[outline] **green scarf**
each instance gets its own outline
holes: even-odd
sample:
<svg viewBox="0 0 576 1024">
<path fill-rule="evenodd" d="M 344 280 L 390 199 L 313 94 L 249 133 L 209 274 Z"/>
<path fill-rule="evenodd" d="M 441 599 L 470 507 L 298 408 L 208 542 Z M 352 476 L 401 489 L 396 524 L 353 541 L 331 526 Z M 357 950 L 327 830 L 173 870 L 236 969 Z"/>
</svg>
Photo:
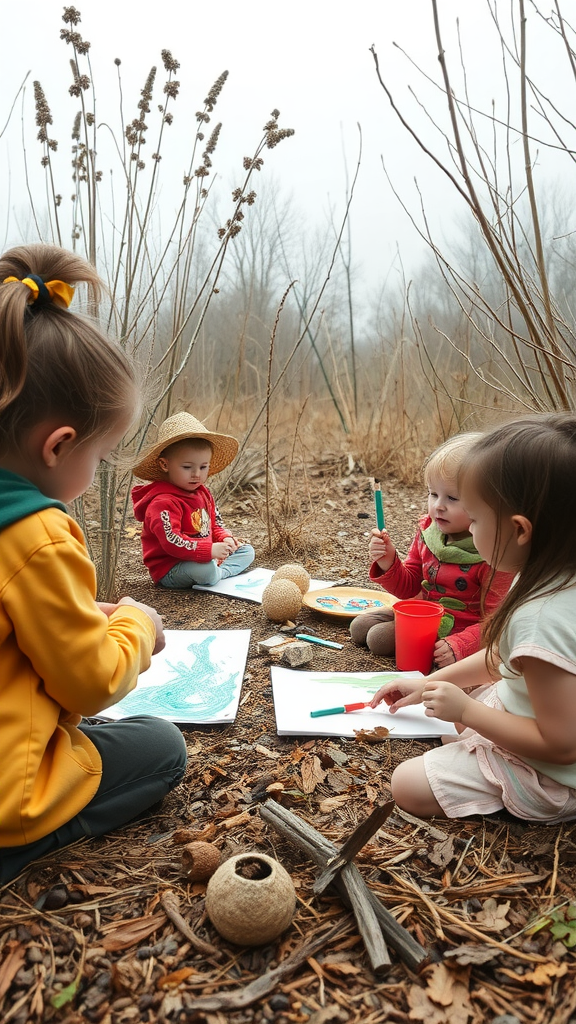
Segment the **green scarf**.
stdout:
<svg viewBox="0 0 576 1024">
<path fill-rule="evenodd" d="M 446 537 L 434 522 L 420 533 L 425 543 L 434 556 L 441 562 L 462 565 L 467 565 L 479 563 L 483 561 L 476 549 L 471 535 L 460 540 L 449 543 L 446 542 Z"/>
</svg>

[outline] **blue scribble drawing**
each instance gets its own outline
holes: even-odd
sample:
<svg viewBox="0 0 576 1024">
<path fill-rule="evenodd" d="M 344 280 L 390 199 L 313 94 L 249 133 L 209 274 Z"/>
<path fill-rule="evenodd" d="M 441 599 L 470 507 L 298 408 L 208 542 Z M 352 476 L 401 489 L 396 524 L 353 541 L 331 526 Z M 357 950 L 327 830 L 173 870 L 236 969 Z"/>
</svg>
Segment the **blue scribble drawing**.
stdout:
<svg viewBox="0 0 576 1024">
<path fill-rule="evenodd" d="M 126 715 L 148 714 L 175 720 L 202 722 L 212 718 L 232 704 L 242 678 L 241 671 L 231 671 L 227 666 L 213 662 L 210 658 L 210 649 L 217 636 L 212 633 L 200 641 L 189 645 L 187 649 L 192 655 L 190 662 L 178 661 L 175 665 L 166 660 L 166 669 L 173 674 L 163 683 L 149 686 L 141 685 L 125 697 L 117 706 Z"/>
<path fill-rule="evenodd" d="M 372 599 L 353 597 L 349 597 L 345 600 L 337 596 L 324 595 L 320 595 L 315 598 L 315 603 L 320 607 L 326 609 L 340 609 L 345 612 L 351 611 L 355 613 L 367 610 L 371 608 L 379 608 L 384 606 L 384 602 L 378 598 Z"/>
<path fill-rule="evenodd" d="M 260 587 L 268 582 L 267 577 L 259 577 L 253 578 L 243 581 L 241 576 L 236 580 L 234 582 L 234 590 L 249 590 Z"/>
</svg>

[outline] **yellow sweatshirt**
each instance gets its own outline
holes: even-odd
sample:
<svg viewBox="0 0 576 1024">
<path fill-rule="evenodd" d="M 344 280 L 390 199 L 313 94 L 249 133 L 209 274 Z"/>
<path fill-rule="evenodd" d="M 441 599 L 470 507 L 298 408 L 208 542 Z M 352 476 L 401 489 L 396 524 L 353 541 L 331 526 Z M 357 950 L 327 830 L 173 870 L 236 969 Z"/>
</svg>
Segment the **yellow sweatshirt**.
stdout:
<svg viewBox="0 0 576 1024">
<path fill-rule="evenodd" d="M 0 529 L 0 847 L 29 843 L 44 836 L 75 816 L 95 796 L 101 777 L 101 760 L 97 749 L 77 727 L 81 716 L 91 716 L 123 698 L 136 684 L 138 673 L 148 668 L 156 637 L 153 621 L 140 609 L 122 605 L 109 618 L 97 607 L 95 569 L 89 557 L 81 529 L 61 508 L 47 507 Z"/>
</svg>

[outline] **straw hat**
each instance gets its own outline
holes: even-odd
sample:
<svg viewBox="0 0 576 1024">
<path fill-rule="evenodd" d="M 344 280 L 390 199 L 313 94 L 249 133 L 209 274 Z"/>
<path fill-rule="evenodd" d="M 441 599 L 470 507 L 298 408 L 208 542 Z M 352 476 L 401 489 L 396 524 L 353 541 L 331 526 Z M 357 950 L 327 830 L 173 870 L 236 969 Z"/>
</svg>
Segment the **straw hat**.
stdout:
<svg viewBox="0 0 576 1024">
<path fill-rule="evenodd" d="M 238 441 L 231 436 L 210 431 L 202 423 L 189 413 L 181 412 L 170 417 L 160 424 L 156 442 L 141 453 L 140 461 L 133 469 L 134 475 L 141 479 L 156 481 L 165 480 L 167 475 L 159 466 L 158 459 L 167 447 L 179 441 L 196 438 L 206 440 L 212 446 L 212 456 L 210 464 L 209 475 L 213 475 L 224 469 L 236 456 L 239 445 Z"/>
</svg>

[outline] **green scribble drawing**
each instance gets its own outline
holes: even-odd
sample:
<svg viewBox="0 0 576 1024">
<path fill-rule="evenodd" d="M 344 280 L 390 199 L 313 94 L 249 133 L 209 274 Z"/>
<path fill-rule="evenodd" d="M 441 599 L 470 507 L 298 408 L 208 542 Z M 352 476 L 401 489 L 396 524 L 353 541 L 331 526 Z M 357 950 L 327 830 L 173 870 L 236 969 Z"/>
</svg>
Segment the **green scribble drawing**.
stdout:
<svg viewBox="0 0 576 1024">
<path fill-rule="evenodd" d="M 118 705 L 126 715 L 138 715 L 145 714 L 169 717 L 177 722 L 180 714 L 185 720 L 206 721 L 224 710 L 233 701 L 238 683 L 239 671 L 230 673 L 229 669 L 210 660 L 210 647 L 217 638 L 213 633 L 197 643 L 190 644 L 186 649 L 193 655 L 190 664 L 180 661 L 175 664 L 166 661 L 167 668 L 174 674 L 163 683 L 152 686 L 140 686 L 125 697 Z"/>
<path fill-rule="evenodd" d="M 370 676 L 365 676 L 361 678 L 340 673 L 320 676 L 310 675 L 310 682 L 333 685 L 335 684 L 374 693 L 382 686 L 398 677 L 399 673 L 395 672 L 390 672 L 386 673 L 380 673 Z"/>
</svg>

